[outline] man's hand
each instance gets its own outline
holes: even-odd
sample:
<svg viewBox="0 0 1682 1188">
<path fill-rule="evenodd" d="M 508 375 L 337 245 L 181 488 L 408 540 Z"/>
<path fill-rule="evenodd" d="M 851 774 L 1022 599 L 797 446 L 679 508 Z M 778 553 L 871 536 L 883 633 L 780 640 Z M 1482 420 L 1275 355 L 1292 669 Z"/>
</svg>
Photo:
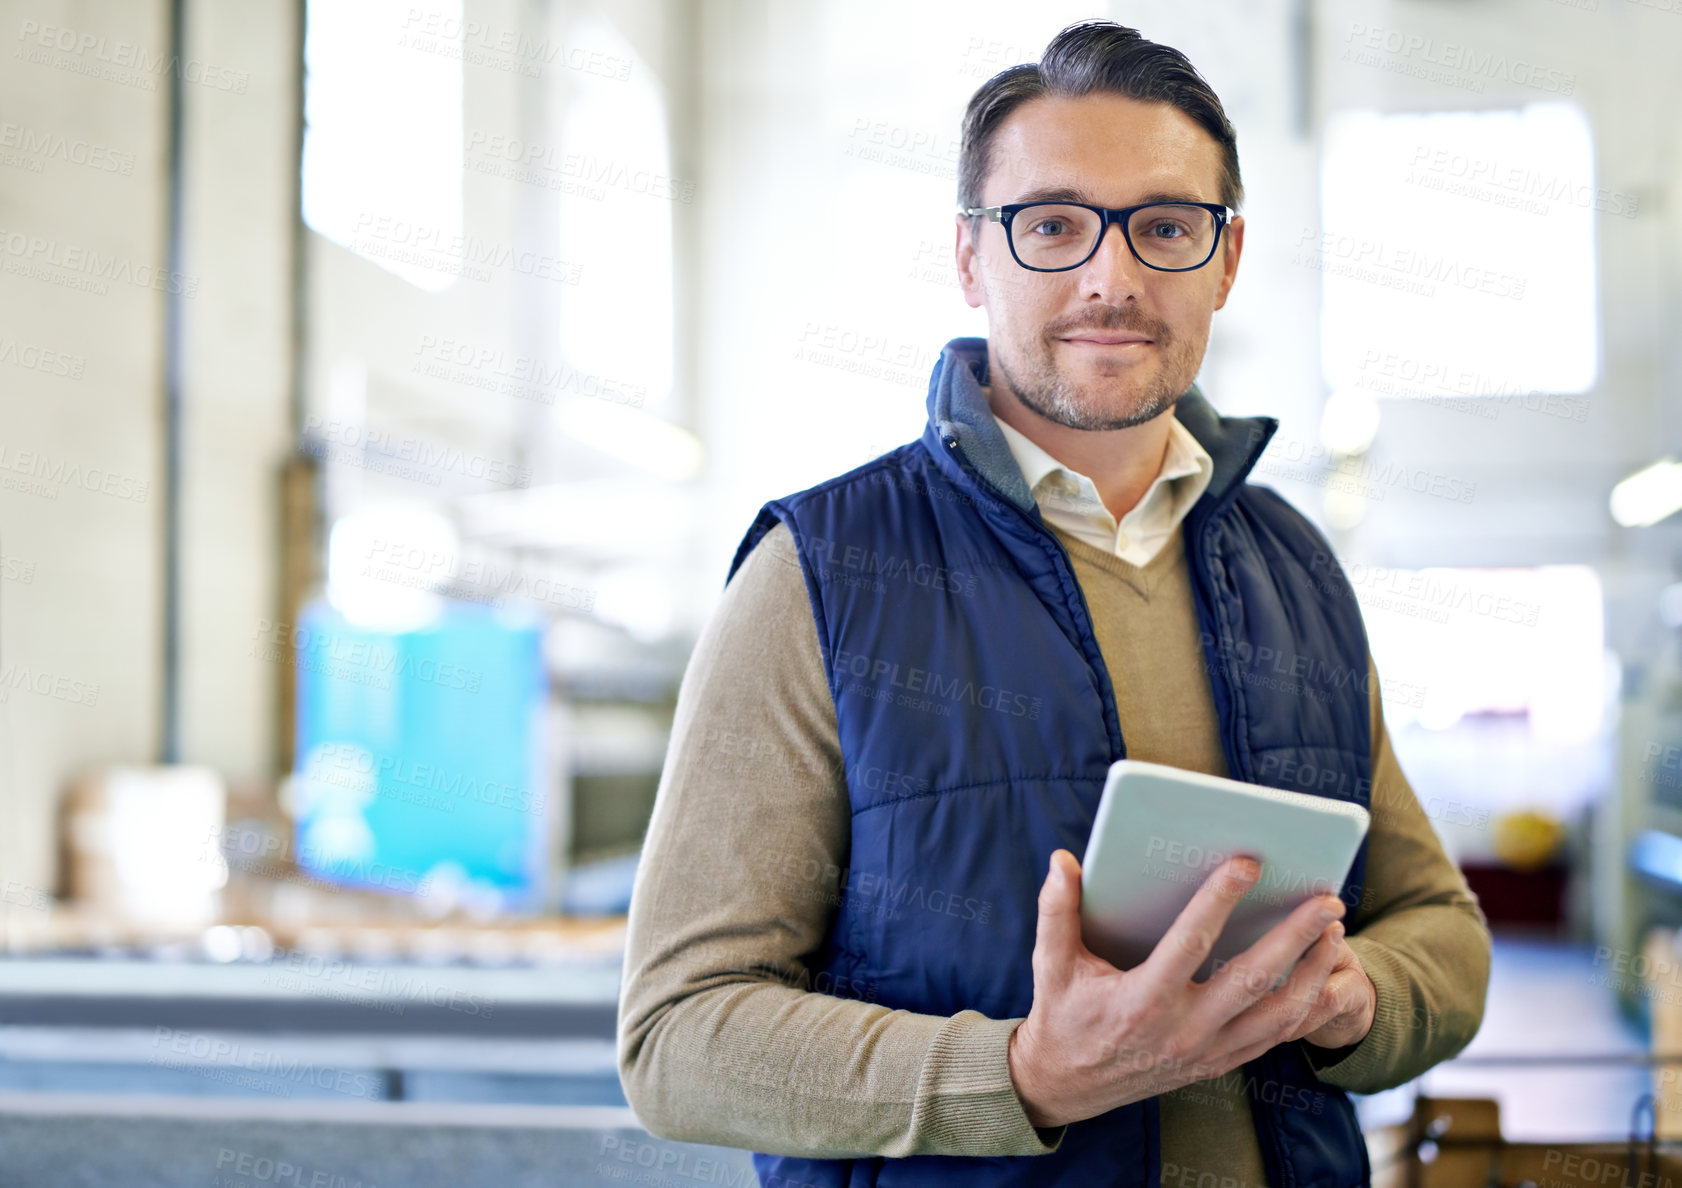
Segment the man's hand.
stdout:
<svg viewBox="0 0 1682 1188">
<path fill-rule="evenodd" d="M 1079 863 L 1067 850 L 1057 850 L 1041 892 L 1033 964 L 1034 1000 L 1028 1016 L 1012 1035 L 1007 1055 L 1012 1079 L 1030 1121 L 1041 1128 L 1073 1122 L 1228 1071 L 1295 1037 L 1323 1033 L 1333 1038 L 1370 1026 L 1370 1011 L 1360 1011 L 1358 982 L 1366 979 L 1351 951 L 1342 967 L 1343 983 L 1330 1000 L 1322 994 L 1339 962 L 1344 904 L 1333 895 L 1314 896 L 1202 984 L 1190 980 L 1212 949 L 1233 908 L 1259 878 L 1260 864 L 1248 856 L 1229 859 L 1211 873 L 1143 964 L 1124 972 L 1089 951 L 1081 940 Z"/>
<path fill-rule="evenodd" d="M 1301 1038 L 1314 1045 L 1330 1049 L 1352 1045 L 1363 1040 L 1372 1027 L 1376 1010 L 1376 989 L 1353 950 L 1341 936 L 1335 943 L 1337 955 L 1330 975 L 1322 987 L 1315 1003 L 1294 1038 Z"/>
</svg>

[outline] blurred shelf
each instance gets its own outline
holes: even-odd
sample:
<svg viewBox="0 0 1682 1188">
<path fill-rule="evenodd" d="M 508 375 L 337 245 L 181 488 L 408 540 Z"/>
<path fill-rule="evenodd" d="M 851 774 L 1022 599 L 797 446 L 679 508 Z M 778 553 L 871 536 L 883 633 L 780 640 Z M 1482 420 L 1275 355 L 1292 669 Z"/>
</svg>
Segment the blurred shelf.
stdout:
<svg viewBox="0 0 1682 1188">
<path fill-rule="evenodd" d="M 76 954 L 82 958 L 115 958 L 142 968 L 151 962 L 176 962 L 201 970 L 261 969 L 276 954 L 306 954 L 315 957 L 419 967 L 506 968 L 585 970 L 616 968 L 623 950 L 624 917 L 501 919 L 483 922 L 454 918 L 439 922 L 399 918 L 332 918 L 328 908 L 309 910 L 295 923 L 230 911 L 210 927 L 134 923 L 93 913 L 74 905 L 57 904 L 45 912 L 14 913 L 8 917 L 0 965 L 38 964 L 38 960 Z M 283 888 L 319 895 L 318 904 L 343 907 L 350 897 L 326 885 Z M 412 898 L 386 896 L 402 911 L 414 911 Z M 5 976 L 0 974 L 0 993 L 5 993 Z"/>
<path fill-rule="evenodd" d="M 649 664 L 587 670 L 551 670 L 554 694 L 563 699 L 581 702 L 633 703 L 660 706 L 673 704 L 681 677 L 681 671 L 675 672 L 668 667 Z"/>
<path fill-rule="evenodd" d="M 381 964 L 311 957 L 295 960 L 219 965 L 205 962 L 47 957 L 0 960 L 0 1022 L 12 1027 L 163 1028 L 186 1032 L 243 1031 L 271 1033 L 451 1035 L 486 1039 L 529 1036 L 550 1039 L 609 1039 L 614 1035 L 620 973 L 618 965 L 500 969 Z"/>
</svg>

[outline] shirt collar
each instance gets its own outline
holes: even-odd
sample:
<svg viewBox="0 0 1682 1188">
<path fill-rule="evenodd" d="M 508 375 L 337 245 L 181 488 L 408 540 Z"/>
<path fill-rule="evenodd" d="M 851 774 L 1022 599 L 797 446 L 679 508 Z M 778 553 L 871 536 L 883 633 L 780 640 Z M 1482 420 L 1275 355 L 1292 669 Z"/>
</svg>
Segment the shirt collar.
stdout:
<svg viewBox="0 0 1682 1188">
<path fill-rule="evenodd" d="M 1213 472 L 1213 459 L 1176 417 L 1170 417 L 1169 436 L 1161 470 L 1136 507 L 1143 507 L 1156 496 L 1162 485 L 1172 484 L 1175 518 L 1190 508 L 1209 486 Z M 1089 492 L 1096 500 L 1096 485 L 1089 477 L 1063 464 L 1019 431 L 995 417 L 996 422 L 1019 466 L 1029 491 L 1038 499 L 1042 480 L 1060 472 L 1067 474 L 1083 492 Z M 990 395 L 990 387 L 983 387 L 983 395 Z M 1178 479 L 1188 479 L 1186 483 L 1174 483 Z"/>
<path fill-rule="evenodd" d="M 928 420 L 920 440 L 946 477 L 963 489 L 978 481 L 988 497 L 998 496 L 1028 513 L 1037 505 L 979 386 L 988 380 L 987 339 L 961 336 L 947 341 L 931 371 L 926 402 Z M 1236 497 L 1280 424 L 1271 416 L 1221 416 L 1194 383 L 1177 400 L 1173 416 L 1211 456 L 1214 470 L 1205 495 L 1186 511 L 1189 520 L 1199 521 L 1221 513 Z"/>
</svg>

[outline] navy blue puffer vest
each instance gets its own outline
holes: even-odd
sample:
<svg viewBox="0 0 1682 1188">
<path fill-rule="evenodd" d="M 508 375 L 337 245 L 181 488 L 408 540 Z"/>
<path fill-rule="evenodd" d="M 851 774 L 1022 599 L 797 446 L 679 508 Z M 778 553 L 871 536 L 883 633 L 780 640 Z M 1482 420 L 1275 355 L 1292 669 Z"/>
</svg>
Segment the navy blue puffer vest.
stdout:
<svg viewBox="0 0 1682 1188">
<path fill-rule="evenodd" d="M 788 523 L 799 551 L 836 710 L 851 807 L 850 865 L 830 932 L 812 968 L 876 1004 L 944 1016 L 971 1009 L 997 1019 L 1028 1014 L 1038 895 L 1053 849 L 1083 853 L 1109 766 L 1126 754 L 1110 679 L 1067 551 L 1045 524 L 985 400 L 986 340 L 960 337 L 946 346 L 931 378 L 924 435 L 844 475 L 764 506 L 739 547 L 731 573 L 775 522 Z M 1323 537 L 1275 492 L 1243 481 L 1278 425 L 1274 418 L 1221 418 L 1193 386 L 1174 413 L 1214 459 L 1212 482 L 1183 524 L 1198 617 L 1226 761 L 1232 778 L 1369 804 L 1371 749 L 1365 633 L 1355 600 Z M 1043 1156 L 817 1159 L 755 1154 L 761 1184 L 776 1188 L 1109 1185 L 1157 1188 L 1160 1177 L 1158 1100 L 1153 1097 L 1071 1125 L 1055 1152 Z M 1298 1041 L 1277 1046 L 1242 1069 L 1268 1180 L 1276 1188 L 1348 1188 L 1370 1182 L 1365 1146 L 1348 1096 L 1315 1077 Z M 1343 890 L 1352 923 L 1367 860 L 1364 843 Z"/>
</svg>

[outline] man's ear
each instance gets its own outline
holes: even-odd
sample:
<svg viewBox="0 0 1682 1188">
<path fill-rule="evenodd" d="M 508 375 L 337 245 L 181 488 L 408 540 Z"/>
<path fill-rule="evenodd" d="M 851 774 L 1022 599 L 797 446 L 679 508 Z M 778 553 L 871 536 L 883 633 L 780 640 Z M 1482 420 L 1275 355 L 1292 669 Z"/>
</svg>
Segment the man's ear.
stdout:
<svg viewBox="0 0 1682 1188">
<path fill-rule="evenodd" d="M 1222 234 L 1223 275 L 1218 285 L 1213 308 L 1217 310 L 1223 308 L 1235 278 L 1243 243 L 1244 221 L 1242 216 L 1235 215 Z"/>
<path fill-rule="evenodd" d="M 968 216 L 956 214 L 955 258 L 960 285 L 967 304 L 974 309 L 985 306 L 985 291 L 978 268 L 977 255 L 971 232 L 971 221 Z"/>
</svg>

